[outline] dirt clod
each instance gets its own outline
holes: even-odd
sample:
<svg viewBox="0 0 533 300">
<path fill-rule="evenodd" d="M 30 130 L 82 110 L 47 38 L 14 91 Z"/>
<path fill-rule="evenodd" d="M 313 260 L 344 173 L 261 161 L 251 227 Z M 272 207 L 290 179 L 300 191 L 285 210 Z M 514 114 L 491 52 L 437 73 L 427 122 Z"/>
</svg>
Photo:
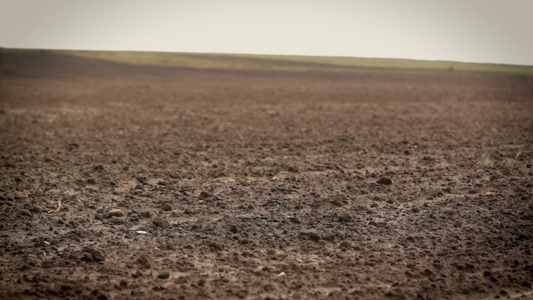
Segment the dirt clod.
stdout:
<svg viewBox="0 0 533 300">
<path fill-rule="evenodd" d="M 392 185 L 392 179 L 391 179 L 387 177 L 384 177 L 380 178 L 377 182 L 378 184 L 387 185 Z"/>
<path fill-rule="evenodd" d="M 94 257 L 93 257 L 92 253 L 86 252 L 84 252 L 82 257 L 81 259 L 86 262 L 90 262 L 94 261 Z"/>
<path fill-rule="evenodd" d="M 33 214 L 27 209 L 23 209 L 20 211 L 20 215 L 23 216 L 30 216 Z"/>
<path fill-rule="evenodd" d="M 105 169 L 103 165 L 99 164 L 100 165 L 95 165 L 93 168 L 93 170 L 99 172 L 103 172 Z"/>
<path fill-rule="evenodd" d="M 318 241 L 322 238 L 321 237 L 317 232 L 311 231 L 307 231 L 305 232 L 300 232 L 300 236 L 306 239 L 308 239 L 314 241 Z"/>
<path fill-rule="evenodd" d="M 167 203 L 163 205 L 162 209 L 165 211 L 172 211 L 173 209 L 172 205 L 169 203 Z"/>
<path fill-rule="evenodd" d="M 219 243 L 214 242 L 210 242 L 209 244 L 208 242 L 208 246 L 212 249 L 217 251 L 221 251 L 223 249 L 223 245 Z"/>
<path fill-rule="evenodd" d="M 339 215 L 338 220 L 340 222 L 341 222 L 345 223 L 353 221 L 353 217 L 349 214 L 347 213 L 343 213 Z"/>
<path fill-rule="evenodd" d="M 101 261 L 105 261 L 106 257 L 103 251 L 102 250 L 91 247 L 87 247 L 83 249 L 83 253 L 82 260 L 88 262 L 96 261 L 97 262 Z"/>
<path fill-rule="evenodd" d="M 296 217 L 292 217 L 288 219 L 293 223 L 297 224 L 301 224 L 302 222 Z"/>
<path fill-rule="evenodd" d="M 166 220 L 160 217 L 157 217 L 152 220 L 152 222 L 153 224 L 159 227 L 166 228 L 170 227 L 170 223 Z"/>
<path fill-rule="evenodd" d="M 207 199 L 211 197 L 211 193 L 210 193 L 206 191 L 202 191 L 199 195 L 199 200 L 203 200 Z"/>
<path fill-rule="evenodd" d="M 123 210 L 119 209 L 112 209 L 106 214 L 107 218 L 116 217 L 122 217 L 126 215 L 126 214 Z"/>
<path fill-rule="evenodd" d="M 352 248 L 352 244 L 348 241 L 344 241 L 340 242 L 339 246 L 342 248 L 347 249 Z"/>
<path fill-rule="evenodd" d="M 156 276 L 160 279 L 168 279 L 170 277 L 170 273 L 168 271 L 164 271 L 160 273 Z"/>
<path fill-rule="evenodd" d="M 136 263 L 146 268 L 150 268 L 151 267 L 153 263 L 153 259 L 149 256 L 146 254 L 141 254 L 135 261 Z"/>
<path fill-rule="evenodd" d="M 150 218 L 152 216 L 151 212 L 147 211 L 143 211 L 139 213 L 139 217 L 142 218 Z"/>
<path fill-rule="evenodd" d="M 91 253 L 95 261 L 104 261 L 106 258 L 102 250 L 94 249 L 93 249 Z"/>
</svg>

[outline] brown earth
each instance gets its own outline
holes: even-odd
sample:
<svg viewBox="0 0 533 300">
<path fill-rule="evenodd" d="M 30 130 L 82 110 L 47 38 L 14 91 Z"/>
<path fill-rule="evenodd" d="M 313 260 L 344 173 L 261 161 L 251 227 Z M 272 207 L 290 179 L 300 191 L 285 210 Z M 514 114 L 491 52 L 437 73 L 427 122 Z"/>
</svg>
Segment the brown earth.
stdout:
<svg viewBox="0 0 533 300">
<path fill-rule="evenodd" d="M 231 299 L 454 299 L 531 298 L 533 294 L 533 199 L 533 78 L 525 76 L 444 71 L 373 70 L 293 72 L 206 70 L 124 65 L 36 52 L 18 53 L 5 52 L 0 74 L 0 299 L 183 299 L 206 298 Z"/>
</svg>

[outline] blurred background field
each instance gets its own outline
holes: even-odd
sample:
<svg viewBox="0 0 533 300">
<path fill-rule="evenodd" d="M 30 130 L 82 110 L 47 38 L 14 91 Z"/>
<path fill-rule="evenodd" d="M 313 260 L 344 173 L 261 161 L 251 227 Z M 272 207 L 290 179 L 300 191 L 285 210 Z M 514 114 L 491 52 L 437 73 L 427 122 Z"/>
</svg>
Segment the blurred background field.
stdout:
<svg viewBox="0 0 533 300">
<path fill-rule="evenodd" d="M 82 51 L 60 50 L 44 50 L 52 53 L 128 64 L 209 69 L 259 70 L 311 71 L 315 70 L 340 71 L 356 71 L 361 68 L 410 69 L 486 72 L 519 74 L 526 75 L 533 75 L 533 66 L 528 66 L 497 64 L 468 63 L 447 61 L 431 61 L 400 59 L 372 58 L 340 57 L 314 56 L 272 55 L 240 54 L 188 53 L 154 52 L 124 51 Z M 22 51 L 33 51 L 31 50 L 24 50 L 6 49 L 5 52 Z"/>
</svg>

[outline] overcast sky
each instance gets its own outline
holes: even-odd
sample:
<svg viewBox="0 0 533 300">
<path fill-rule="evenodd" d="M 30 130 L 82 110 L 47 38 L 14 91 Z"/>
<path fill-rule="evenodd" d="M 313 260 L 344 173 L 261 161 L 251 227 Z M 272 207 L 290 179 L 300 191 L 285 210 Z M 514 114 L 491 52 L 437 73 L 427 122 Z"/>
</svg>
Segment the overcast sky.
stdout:
<svg viewBox="0 0 533 300">
<path fill-rule="evenodd" d="M 414 59 L 504 63 L 533 65 L 533 0 L 326 0 L 322 1 L 306 0 L 237 1 L 233 0 L 147 1 L 123 0 L 92 1 L 64 0 L 0 0 L 0 46 L 11 48 L 79 49 L 90 50 L 135 50 L 187 52 L 247 53 L 406 58 Z"/>
</svg>

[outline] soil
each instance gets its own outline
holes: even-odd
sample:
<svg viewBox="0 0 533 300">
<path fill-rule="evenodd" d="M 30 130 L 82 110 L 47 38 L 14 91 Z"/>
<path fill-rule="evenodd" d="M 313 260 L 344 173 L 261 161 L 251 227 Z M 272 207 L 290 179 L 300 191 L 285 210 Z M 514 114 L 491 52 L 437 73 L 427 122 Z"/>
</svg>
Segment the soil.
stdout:
<svg viewBox="0 0 533 300">
<path fill-rule="evenodd" d="M 533 78 L 527 76 L 449 71 L 363 69 L 302 72 L 278 71 L 206 70 L 126 65 L 58 55 L 51 52 L 4 52 L 0 86 L 0 299 L 238 299 L 524 299 L 533 297 L 533 166 Z"/>
</svg>

